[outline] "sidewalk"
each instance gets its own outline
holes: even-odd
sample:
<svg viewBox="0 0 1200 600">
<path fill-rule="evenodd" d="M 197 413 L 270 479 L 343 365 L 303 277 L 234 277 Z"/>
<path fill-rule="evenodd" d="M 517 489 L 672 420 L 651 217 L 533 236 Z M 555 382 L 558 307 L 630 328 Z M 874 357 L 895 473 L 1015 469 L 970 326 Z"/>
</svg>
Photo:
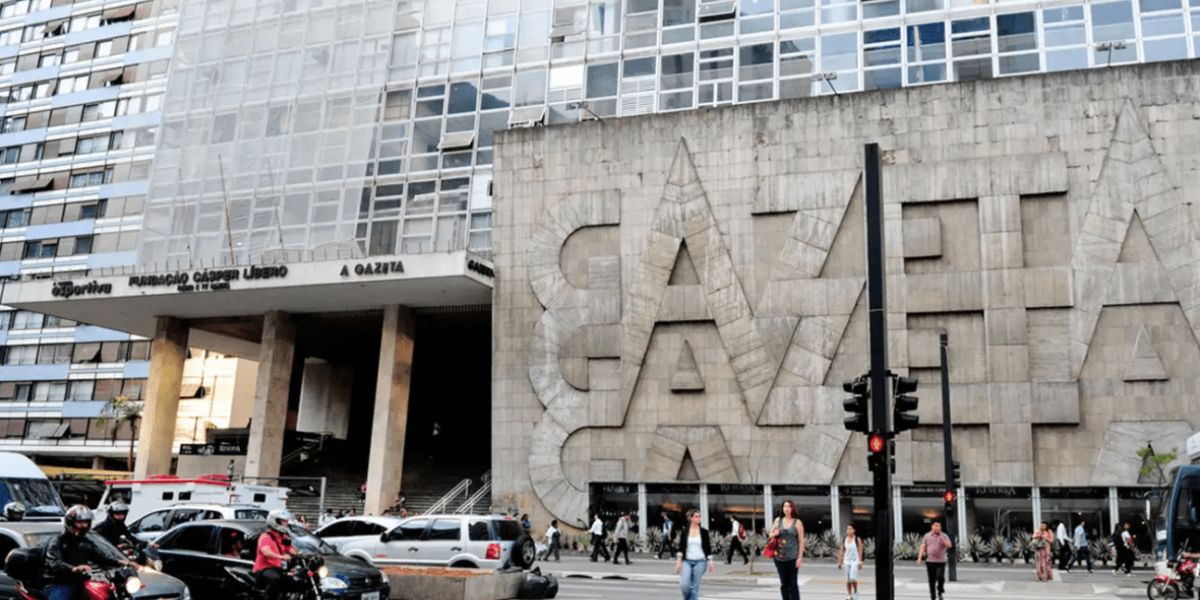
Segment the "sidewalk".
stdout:
<svg viewBox="0 0 1200 600">
<path fill-rule="evenodd" d="M 1112 594 L 1120 596 L 1144 596 L 1147 582 L 1154 576 L 1149 570 L 1135 571 L 1132 577 L 1114 577 L 1109 570 L 1098 570 L 1093 575 L 1080 570 L 1070 573 L 1056 572 L 1054 582 L 1036 582 L 1032 565 L 967 564 L 958 566 L 958 582 L 947 583 L 947 591 L 968 594 L 972 592 L 1035 592 L 1051 586 L 1056 593 L 1068 592 L 1074 595 Z M 616 579 L 651 582 L 677 582 L 673 559 L 656 559 L 651 555 L 632 555 L 630 565 L 590 561 L 586 554 L 563 554 L 562 562 L 538 561 L 535 566 L 560 578 Z M 714 573 L 705 576 L 705 581 L 753 586 L 778 586 L 778 580 L 772 561 L 759 558 L 755 563 L 753 572 L 738 559 L 731 566 L 718 559 Z M 844 581 L 834 562 L 828 559 L 806 560 L 800 571 L 801 586 L 815 587 L 840 586 Z M 925 570 L 909 560 L 896 564 L 896 588 L 917 591 L 927 588 Z M 874 588 L 873 562 L 868 562 L 859 579 L 865 591 Z"/>
</svg>

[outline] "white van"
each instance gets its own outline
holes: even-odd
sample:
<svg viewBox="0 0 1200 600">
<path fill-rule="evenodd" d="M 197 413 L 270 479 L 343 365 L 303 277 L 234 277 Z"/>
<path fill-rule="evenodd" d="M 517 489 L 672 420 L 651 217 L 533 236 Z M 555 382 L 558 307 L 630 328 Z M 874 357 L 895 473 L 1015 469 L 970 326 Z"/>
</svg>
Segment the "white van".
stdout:
<svg viewBox="0 0 1200 600">
<path fill-rule="evenodd" d="M 106 489 L 99 503 L 99 516 L 103 515 L 110 504 L 119 500 L 130 506 L 127 521 L 132 522 L 146 514 L 159 509 L 171 507 L 184 503 L 196 503 L 246 506 L 268 511 L 286 508 L 288 488 L 232 482 L 224 475 L 204 475 L 194 478 L 182 478 L 172 475 L 159 475 L 139 480 L 114 480 L 105 482 Z"/>
<path fill-rule="evenodd" d="M 24 504 L 27 510 L 26 520 L 58 520 L 66 513 L 60 496 L 47 477 L 35 463 L 24 455 L 8 452 L 0 452 L 0 508 L 12 501 L 18 501 Z"/>
</svg>

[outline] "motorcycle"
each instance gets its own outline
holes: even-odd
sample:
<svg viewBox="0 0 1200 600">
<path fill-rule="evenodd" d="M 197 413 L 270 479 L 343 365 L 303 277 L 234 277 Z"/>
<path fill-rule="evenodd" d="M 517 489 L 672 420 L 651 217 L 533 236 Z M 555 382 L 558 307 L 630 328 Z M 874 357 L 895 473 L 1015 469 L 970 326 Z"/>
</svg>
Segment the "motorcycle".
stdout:
<svg viewBox="0 0 1200 600">
<path fill-rule="evenodd" d="M 284 600 L 320 600 L 322 596 L 320 580 L 328 575 L 328 570 L 320 556 L 299 555 L 291 559 L 284 571 L 283 596 Z M 241 584 L 243 592 L 240 596 L 240 600 L 261 600 L 265 597 L 264 590 L 259 586 L 256 576 L 243 568 L 228 566 L 224 569 L 230 577 Z"/>
<path fill-rule="evenodd" d="M 1147 597 L 1151 600 L 1175 600 L 1181 598 L 1194 598 L 1195 575 L 1198 564 L 1197 559 L 1185 558 L 1181 555 L 1177 560 L 1167 563 L 1165 568 L 1160 568 L 1158 575 L 1147 585 Z"/>
<path fill-rule="evenodd" d="M 159 571 L 162 571 L 162 563 L 159 557 L 155 544 L 146 544 L 137 539 L 122 535 L 118 538 L 116 546 L 128 559 L 140 565 L 152 568 Z"/>
</svg>

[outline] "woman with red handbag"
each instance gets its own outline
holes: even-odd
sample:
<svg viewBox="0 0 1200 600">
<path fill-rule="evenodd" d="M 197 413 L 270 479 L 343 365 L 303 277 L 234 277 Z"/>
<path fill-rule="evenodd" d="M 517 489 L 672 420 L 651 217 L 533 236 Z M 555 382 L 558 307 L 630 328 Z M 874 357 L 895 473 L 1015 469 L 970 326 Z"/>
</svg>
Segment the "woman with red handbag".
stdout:
<svg viewBox="0 0 1200 600">
<path fill-rule="evenodd" d="M 764 556 L 768 556 L 771 546 L 775 544 L 772 554 L 781 582 L 781 600 L 801 600 L 798 584 L 798 570 L 802 564 L 804 552 L 804 527 L 797 515 L 794 503 L 790 500 L 785 500 L 782 505 L 779 517 L 775 518 L 770 535 L 770 540 L 764 551 Z"/>
</svg>

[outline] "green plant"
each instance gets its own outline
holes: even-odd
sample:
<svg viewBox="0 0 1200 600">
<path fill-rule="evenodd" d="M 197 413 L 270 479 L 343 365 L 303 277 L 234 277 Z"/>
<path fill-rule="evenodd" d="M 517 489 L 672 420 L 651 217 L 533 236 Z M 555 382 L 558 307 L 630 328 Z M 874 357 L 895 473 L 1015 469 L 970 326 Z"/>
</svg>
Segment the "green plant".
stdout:
<svg viewBox="0 0 1200 600">
<path fill-rule="evenodd" d="M 988 553 L 987 544 L 983 537 L 977 534 L 970 534 L 966 539 L 962 549 L 962 555 L 964 559 L 968 557 L 974 562 L 980 562 L 981 556 L 985 561 Z"/>
<path fill-rule="evenodd" d="M 869 559 L 875 559 L 876 544 L 874 538 L 863 538 L 863 555 L 864 560 Z"/>
<path fill-rule="evenodd" d="M 998 535 L 994 535 L 987 541 L 990 552 L 989 556 L 995 559 L 997 563 L 1003 563 L 1006 558 L 1011 558 L 1008 553 L 1010 545 L 1008 541 L 1003 537 Z"/>
<path fill-rule="evenodd" d="M 841 549 L 841 541 L 833 530 L 827 530 L 821 533 L 820 538 L 821 542 L 827 550 L 829 557 L 836 558 Z"/>
<path fill-rule="evenodd" d="M 1098 539 L 1090 542 L 1089 549 L 1092 553 L 1094 559 L 1102 563 L 1102 565 L 1107 566 L 1109 562 L 1113 557 L 1113 546 L 1110 539 Z"/>
<path fill-rule="evenodd" d="M 921 535 L 914 533 L 910 533 L 904 535 L 899 541 L 896 546 L 895 552 L 895 556 L 902 560 L 911 560 L 917 557 L 921 543 Z"/>
<path fill-rule="evenodd" d="M 1023 532 L 1019 532 L 1014 537 L 1012 541 L 1012 548 L 1009 553 L 1009 557 L 1014 563 L 1017 558 L 1022 558 L 1027 565 L 1034 553 L 1033 546 L 1033 538 L 1031 533 Z"/>
<path fill-rule="evenodd" d="M 134 467 L 134 448 L 138 436 L 137 429 L 142 415 L 143 407 L 142 402 L 132 400 L 125 396 L 121 395 L 113 398 L 97 421 L 100 426 L 111 426 L 111 441 L 115 446 L 121 425 L 127 423 L 130 427 L 130 438 L 127 459 L 127 470 L 132 471 Z"/>
<path fill-rule="evenodd" d="M 1179 459 L 1178 449 L 1173 447 L 1171 451 L 1164 453 L 1156 453 L 1150 444 L 1137 450 L 1136 455 L 1143 461 L 1143 465 L 1139 470 L 1139 476 L 1144 477 L 1155 475 L 1160 486 L 1165 485 L 1168 480 L 1166 473 L 1167 466 Z"/>
</svg>

